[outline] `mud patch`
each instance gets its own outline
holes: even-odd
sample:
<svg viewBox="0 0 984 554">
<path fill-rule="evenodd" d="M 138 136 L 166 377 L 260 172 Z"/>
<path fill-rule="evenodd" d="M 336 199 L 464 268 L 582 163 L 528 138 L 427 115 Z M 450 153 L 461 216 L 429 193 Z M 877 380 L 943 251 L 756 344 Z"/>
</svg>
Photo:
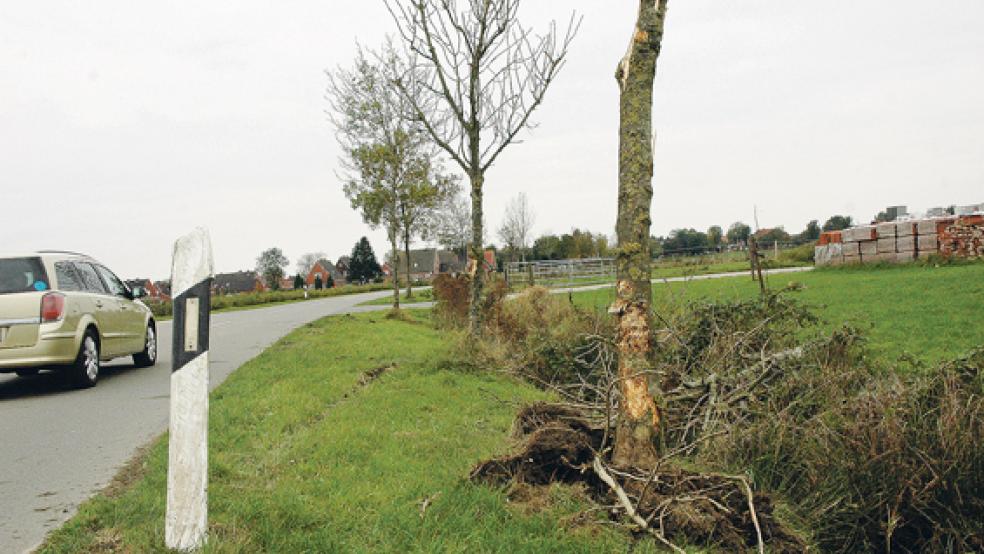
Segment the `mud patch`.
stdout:
<svg viewBox="0 0 984 554">
<path fill-rule="evenodd" d="M 369 385 L 386 373 L 396 368 L 395 364 L 387 366 L 382 366 L 364 371 L 360 376 L 358 380 L 357 388 L 361 387 L 365 387 Z"/>
<path fill-rule="evenodd" d="M 118 498 L 131 489 L 139 480 L 143 478 L 147 471 L 147 460 L 150 449 L 158 442 L 155 440 L 138 448 L 131 458 L 120 469 L 109 484 L 103 489 L 102 494 L 109 498 Z"/>
</svg>

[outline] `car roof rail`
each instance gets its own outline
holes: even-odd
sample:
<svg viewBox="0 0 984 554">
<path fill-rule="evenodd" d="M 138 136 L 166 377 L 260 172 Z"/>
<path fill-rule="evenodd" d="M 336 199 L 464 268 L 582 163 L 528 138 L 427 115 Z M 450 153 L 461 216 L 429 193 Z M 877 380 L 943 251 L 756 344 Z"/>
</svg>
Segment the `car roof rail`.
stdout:
<svg viewBox="0 0 984 554">
<path fill-rule="evenodd" d="M 37 253 L 42 254 L 61 254 L 79 256 L 88 258 L 92 258 L 88 254 L 71 251 L 61 250 L 38 250 Z"/>
</svg>

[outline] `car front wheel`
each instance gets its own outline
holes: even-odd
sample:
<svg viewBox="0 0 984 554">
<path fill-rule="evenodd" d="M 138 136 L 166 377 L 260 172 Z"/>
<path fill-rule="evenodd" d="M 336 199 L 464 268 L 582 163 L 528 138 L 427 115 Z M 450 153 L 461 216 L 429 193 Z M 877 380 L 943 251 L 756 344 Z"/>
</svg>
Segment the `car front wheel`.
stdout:
<svg viewBox="0 0 984 554">
<path fill-rule="evenodd" d="M 147 328 L 145 338 L 145 347 L 143 351 L 133 355 L 134 366 L 140 368 L 155 366 L 157 359 L 158 345 L 157 341 L 156 330 L 152 322 Z"/>
<path fill-rule="evenodd" d="M 72 384 L 79 388 L 87 388 L 95 386 L 98 380 L 100 371 L 100 358 L 98 338 L 93 330 L 89 330 L 84 335 L 78 356 L 72 366 L 70 366 L 68 375 Z"/>
</svg>

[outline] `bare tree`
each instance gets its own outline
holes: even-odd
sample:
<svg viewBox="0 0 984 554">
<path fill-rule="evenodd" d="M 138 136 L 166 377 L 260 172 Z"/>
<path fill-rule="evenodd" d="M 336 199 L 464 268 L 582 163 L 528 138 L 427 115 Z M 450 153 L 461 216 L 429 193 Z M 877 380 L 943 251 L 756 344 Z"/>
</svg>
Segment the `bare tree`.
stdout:
<svg viewBox="0 0 984 554">
<path fill-rule="evenodd" d="M 653 165 L 652 107 L 656 65 L 661 48 L 667 0 L 640 0 L 637 21 L 627 53 L 616 68 L 616 77 L 620 91 L 620 129 L 616 272 L 616 300 L 611 309 L 617 317 L 618 333 L 620 408 L 613 459 L 614 463 L 643 467 L 657 461 L 655 442 L 660 420 L 660 411 L 650 386 L 651 382 L 658 387 L 651 377 L 654 366 L 652 338 L 650 238 Z"/>
<path fill-rule="evenodd" d="M 393 308 L 399 308 L 399 265 L 398 243 L 402 242 L 409 273 L 410 246 L 414 237 L 423 235 L 430 212 L 438 208 L 445 198 L 457 194 L 458 186 L 457 180 L 443 172 L 436 148 L 419 122 L 407 117 L 411 110 L 405 99 L 394 87 L 395 77 L 391 72 L 396 66 L 394 50 L 386 48 L 381 52 L 367 56 L 360 48 L 353 69 L 340 68 L 329 74 L 328 98 L 332 108 L 329 115 L 337 130 L 338 141 L 342 149 L 341 163 L 345 171 L 344 191 L 353 208 L 361 211 L 364 221 L 372 227 L 384 227 L 391 246 L 393 263 Z M 407 297 L 413 295 L 408 272 Z"/>
<path fill-rule="evenodd" d="M 519 0 L 468 0 L 459 4 L 458 0 L 384 0 L 397 25 L 404 44 L 404 57 L 396 84 L 416 117 L 423 125 L 434 141 L 462 170 L 470 180 L 472 228 L 470 256 L 474 261 L 469 320 L 472 332 L 480 332 L 480 302 L 483 285 L 483 190 L 485 173 L 507 146 L 517 141 L 518 133 L 531 126 L 530 116 L 544 100 L 546 92 L 564 65 L 570 43 L 576 33 L 579 22 L 573 15 L 565 35 L 559 35 L 554 23 L 545 35 L 537 35 L 520 24 L 518 17 Z"/>
<path fill-rule="evenodd" d="M 427 227 L 427 238 L 436 242 L 442 247 L 455 252 L 460 256 L 466 256 L 471 234 L 471 215 L 470 206 L 467 198 L 460 195 L 454 195 L 446 198 L 440 207 L 432 212 Z"/>
<path fill-rule="evenodd" d="M 304 254 L 296 261 L 296 268 L 299 275 L 307 276 L 318 261 L 325 258 L 326 254 L 322 252 L 313 252 Z"/>
<path fill-rule="evenodd" d="M 535 222 L 535 214 L 530 207 L 525 193 L 521 192 L 507 205 L 503 222 L 498 231 L 499 237 L 511 251 L 509 256 L 513 257 L 516 250 L 520 251 L 525 262 L 525 253 L 528 246 L 530 233 Z"/>
</svg>

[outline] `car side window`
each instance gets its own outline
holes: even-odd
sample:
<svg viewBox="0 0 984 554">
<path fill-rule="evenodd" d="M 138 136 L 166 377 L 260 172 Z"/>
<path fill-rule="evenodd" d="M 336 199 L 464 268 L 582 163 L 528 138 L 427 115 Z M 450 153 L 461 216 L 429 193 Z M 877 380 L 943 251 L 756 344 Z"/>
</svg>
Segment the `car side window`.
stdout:
<svg viewBox="0 0 984 554">
<path fill-rule="evenodd" d="M 124 297 L 128 297 L 128 290 L 118 277 L 105 267 L 97 265 L 94 266 L 108 289 L 110 294 L 117 296 Z"/>
<path fill-rule="evenodd" d="M 77 271 L 81 280 L 83 289 L 87 292 L 102 294 L 106 294 L 107 291 L 92 265 L 84 262 L 77 262 L 73 264 Z"/>
<path fill-rule="evenodd" d="M 79 277 L 73 265 L 69 262 L 55 262 L 55 271 L 57 280 L 58 288 L 63 291 L 83 291 L 83 286 Z"/>
</svg>

